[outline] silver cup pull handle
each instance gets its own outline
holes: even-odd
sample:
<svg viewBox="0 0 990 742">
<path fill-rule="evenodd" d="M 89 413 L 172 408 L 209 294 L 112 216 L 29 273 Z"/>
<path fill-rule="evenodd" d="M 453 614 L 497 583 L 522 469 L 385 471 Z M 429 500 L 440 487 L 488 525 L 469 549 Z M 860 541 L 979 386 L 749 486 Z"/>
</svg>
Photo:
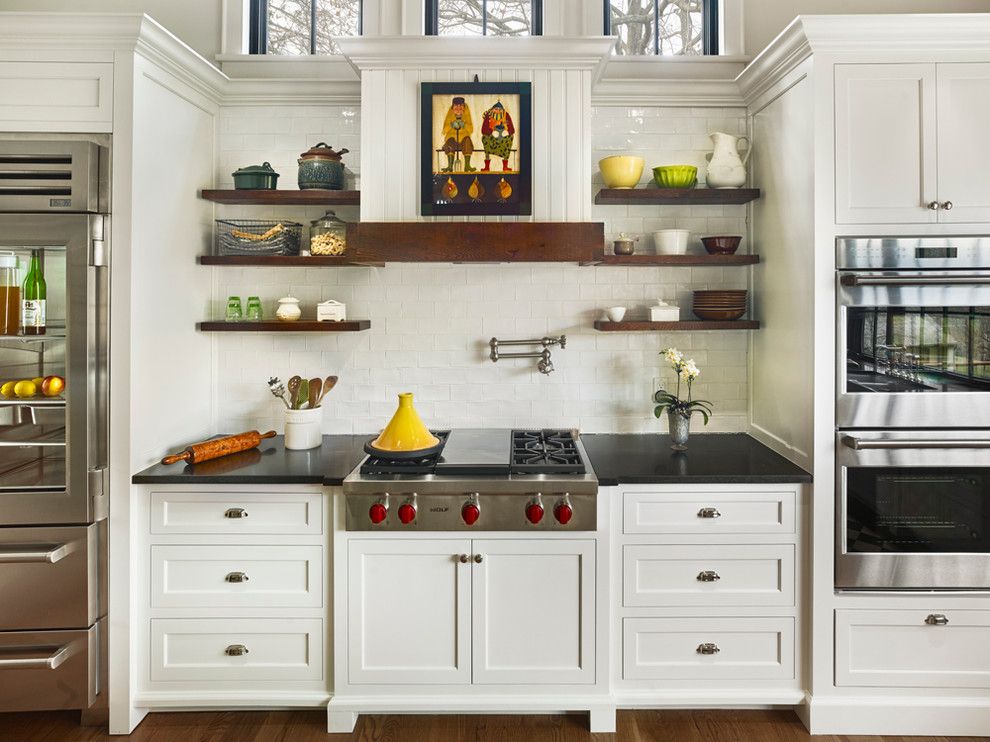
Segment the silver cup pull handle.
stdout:
<svg viewBox="0 0 990 742">
<path fill-rule="evenodd" d="M 229 573 L 225 576 L 225 581 L 229 583 L 241 583 L 249 581 L 249 579 L 245 572 L 238 571 L 233 572 Z"/>
<path fill-rule="evenodd" d="M 948 624 L 949 622 L 947 618 L 944 614 L 929 614 L 925 619 L 925 624 L 933 626 L 943 626 Z"/>
<path fill-rule="evenodd" d="M 242 644 L 234 644 L 226 647 L 224 651 L 227 656 L 242 656 L 248 654 L 249 652 L 248 648 Z"/>
<path fill-rule="evenodd" d="M 232 519 L 246 518 L 248 515 L 247 511 L 243 508 L 237 507 L 233 507 L 235 508 L 230 508 L 225 511 L 224 516 L 225 518 Z"/>
<path fill-rule="evenodd" d="M 713 655 L 719 653 L 720 649 L 717 644 L 708 642 L 698 645 L 696 652 L 703 655 Z"/>
<path fill-rule="evenodd" d="M 697 512 L 697 517 L 705 519 L 712 519 L 721 517 L 721 513 L 714 507 L 703 507 Z"/>
<path fill-rule="evenodd" d="M 701 582 L 715 582 L 721 579 L 719 574 L 715 571 L 711 570 L 706 570 L 699 573 L 696 579 Z"/>
</svg>

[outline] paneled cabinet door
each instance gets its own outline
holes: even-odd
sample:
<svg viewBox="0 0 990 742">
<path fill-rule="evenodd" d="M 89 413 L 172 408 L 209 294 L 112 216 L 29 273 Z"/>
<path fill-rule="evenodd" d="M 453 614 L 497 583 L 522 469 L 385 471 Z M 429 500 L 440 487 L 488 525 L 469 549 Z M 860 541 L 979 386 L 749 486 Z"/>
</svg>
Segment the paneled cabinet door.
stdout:
<svg viewBox="0 0 990 742">
<path fill-rule="evenodd" d="M 842 64 L 835 66 L 835 180 L 836 220 L 838 224 L 935 223 L 942 211 L 928 208 L 929 203 L 937 202 L 939 184 L 936 177 L 936 66 L 932 64 Z M 970 125 L 976 130 L 982 123 L 974 120 Z M 990 103 L 983 101 L 984 111 L 990 111 Z M 966 178 L 978 178 L 980 174 L 974 173 Z"/>
<path fill-rule="evenodd" d="M 348 553 L 348 676 L 351 684 L 433 684 L 470 682 L 471 563 L 471 541 L 467 539 L 396 540 L 369 540 L 351 540 Z"/>
<path fill-rule="evenodd" d="M 936 65 L 937 84 L 938 160 L 938 198 L 942 208 L 938 212 L 940 222 L 990 222 L 990 63 L 959 64 L 947 63 Z"/>
<path fill-rule="evenodd" d="M 473 681 L 477 684 L 593 683 L 595 679 L 595 542 L 591 540 L 475 540 L 473 572 Z"/>
</svg>

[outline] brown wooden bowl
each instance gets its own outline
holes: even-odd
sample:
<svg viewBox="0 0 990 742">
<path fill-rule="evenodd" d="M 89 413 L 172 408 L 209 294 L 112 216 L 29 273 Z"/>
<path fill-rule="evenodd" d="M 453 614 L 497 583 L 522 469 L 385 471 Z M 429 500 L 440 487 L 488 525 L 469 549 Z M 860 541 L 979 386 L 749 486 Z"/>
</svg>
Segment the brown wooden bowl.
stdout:
<svg viewBox="0 0 990 742">
<path fill-rule="evenodd" d="M 693 311 L 696 316 L 702 320 L 721 321 L 728 321 L 740 319 L 746 312 L 746 308 L 721 310 L 703 309 L 695 307 Z"/>
<path fill-rule="evenodd" d="M 701 240 L 707 252 L 713 255 L 721 254 L 726 255 L 734 254 L 740 245 L 742 237 L 733 235 L 716 236 L 702 237 Z"/>
</svg>

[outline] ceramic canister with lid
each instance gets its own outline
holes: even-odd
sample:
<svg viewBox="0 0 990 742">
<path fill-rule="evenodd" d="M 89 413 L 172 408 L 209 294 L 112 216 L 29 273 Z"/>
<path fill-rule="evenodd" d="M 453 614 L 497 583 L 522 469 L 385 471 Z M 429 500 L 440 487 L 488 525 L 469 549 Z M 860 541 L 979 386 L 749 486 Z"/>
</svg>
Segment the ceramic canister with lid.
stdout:
<svg viewBox="0 0 990 742">
<path fill-rule="evenodd" d="M 324 142 L 320 142 L 312 148 L 301 154 L 298 160 L 298 185 L 301 190 L 312 189 L 342 190 L 344 183 L 344 167 L 341 159 L 343 154 L 349 152 L 347 148 L 336 151 Z"/>
</svg>

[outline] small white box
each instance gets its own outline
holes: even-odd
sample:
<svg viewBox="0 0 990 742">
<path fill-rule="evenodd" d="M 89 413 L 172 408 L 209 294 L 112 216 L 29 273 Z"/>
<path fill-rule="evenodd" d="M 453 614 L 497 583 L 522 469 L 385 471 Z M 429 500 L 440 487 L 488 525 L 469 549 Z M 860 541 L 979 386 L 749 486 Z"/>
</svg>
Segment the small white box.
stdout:
<svg viewBox="0 0 990 742">
<path fill-rule="evenodd" d="M 333 300 L 328 300 L 317 304 L 317 321 L 346 321 L 346 304 Z"/>
<path fill-rule="evenodd" d="M 657 304 L 650 307 L 650 321 L 655 322 L 662 322 L 679 321 L 680 317 L 680 311 L 677 305 L 667 304 L 659 299 Z"/>
</svg>

